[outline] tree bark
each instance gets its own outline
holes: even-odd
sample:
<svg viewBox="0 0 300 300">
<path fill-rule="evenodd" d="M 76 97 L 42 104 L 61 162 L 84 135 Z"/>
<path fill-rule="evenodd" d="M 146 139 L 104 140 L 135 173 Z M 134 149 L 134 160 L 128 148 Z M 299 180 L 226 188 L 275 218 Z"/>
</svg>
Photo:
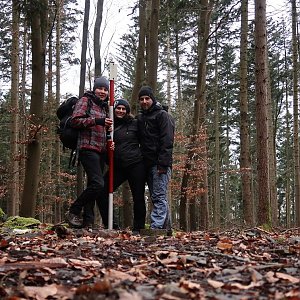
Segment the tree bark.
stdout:
<svg viewBox="0 0 300 300">
<path fill-rule="evenodd" d="M 152 0 L 149 31 L 149 46 L 148 50 L 149 59 L 148 61 L 149 63 L 147 67 L 148 73 L 148 84 L 152 87 L 153 91 L 156 91 L 157 84 L 157 80 L 158 58 L 158 36 L 159 20 L 159 16 L 160 0 Z"/>
<path fill-rule="evenodd" d="M 96 19 L 94 27 L 94 49 L 95 69 L 95 78 L 101 76 L 102 71 L 100 51 L 101 47 L 100 36 L 100 31 L 102 20 L 103 9 L 103 5 L 104 1 L 102 0 L 98 0 L 97 2 L 97 6 Z"/>
<path fill-rule="evenodd" d="M 144 56 L 145 50 L 146 27 L 147 20 L 146 22 L 146 7 L 145 0 L 140 0 L 139 3 L 139 35 L 137 52 L 137 56 L 135 66 L 135 79 L 131 96 L 131 108 L 133 113 L 136 114 L 138 111 L 139 106 L 138 105 L 138 93 L 140 88 L 142 84 L 145 80 L 145 54 Z"/>
<path fill-rule="evenodd" d="M 31 39 L 32 41 L 32 90 L 30 108 L 30 123 L 25 174 L 24 186 L 20 211 L 20 215 L 26 217 L 35 217 L 35 212 L 39 177 L 39 173 L 41 150 L 41 131 L 43 127 L 43 109 L 45 85 L 45 40 L 47 28 L 46 24 L 47 16 L 47 5 L 45 0 L 39 11 L 34 9 L 30 11 L 30 15 L 32 35 Z"/>
<path fill-rule="evenodd" d="M 259 225 L 267 224 L 270 225 L 269 211 L 270 207 L 269 190 L 270 185 L 269 178 L 269 170 L 268 159 L 269 159 L 268 146 L 267 99 L 267 68 L 266 53 L 267 49 L 266 36 L 266 0 L 255 0 L 255 66 L 256 108 L 256 119 L 257 141 L 257 170 L 258 192 L 258 204 L 257 221 Z"/>
<path fill-rule="evenodd" d="M 253 202 L 251 184 L 251 166 L 250 151 L 249 128 L 248 98 L 248 83 L 247 78 L 248 56 L 247 50 L 248 44 L 248 0 L 242 0 L 241 19 L 241 29 L 240 52 L 240 125 L 240 138 L 241 142 L 240 159 L 241 176 L 242 186 L 243 215 L 244 223 L 248 226 L 252 226 L 254 223 Z"/>
<path fill-rule="evenodd" d="M 293 71 L 293 134 L 294 156 L 294 177 L 295 211 L 295 225 L 299 227 L 300 225 L 300 176 L 299 153 L 299 115 L 298 108 L 299 110 L 298 87 L 298 55 L 297 32 L 297 17 L 296 0 L 292 0 L 292 49 Z"/>
<path fill-rule="evenodd" d="M 11 63 L 12 74 L 11 81 L 11 132 L 10 145 L 11 149 L 10 152 L 11 156 L 10 177 L 10 183 L 9 190 L 10 198 L 8 202 L 7 208 L 7 214 L 10 216 L 19 215 L 19 196 L 20 198 L 19 189 L 19 162 L 18 158 L 19 152 L 19 148 L 18 144 L 19 140 L 19 76 L 19 21 L 18 0 L 13 0 L 12 2 L 12 40 Z"/>
</svg>

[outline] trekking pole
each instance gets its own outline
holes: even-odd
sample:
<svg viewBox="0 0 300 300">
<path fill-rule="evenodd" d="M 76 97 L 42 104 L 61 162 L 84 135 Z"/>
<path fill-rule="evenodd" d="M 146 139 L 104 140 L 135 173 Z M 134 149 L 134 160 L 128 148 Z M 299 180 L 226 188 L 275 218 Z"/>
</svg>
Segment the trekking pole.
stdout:
<svg viewBox="0 0 300 300">
<path fill-rule="evenodd" d="M 108 186 L 109 198 L 108 222 L 108 229 L 113 229 L 113 175 L 114 177 L 113 170 L 114 166 L 113 165 L 113 151 L 111 148 L 111 146 L 113 142 L 113 127 L 109 138 L 107 141 L 108 145 L 109 173 L 109 182 Z M 109 92 L 110 90 L 109 105 L 109 117 L 113 120 L 114 116 L 114 112 L 113 108 L 114 102 L 114 81 L 116 80 L 117 74 L 117 66 L 113 63 L 115 62 L 110 62 L 110 87 Z"/>
</svg>

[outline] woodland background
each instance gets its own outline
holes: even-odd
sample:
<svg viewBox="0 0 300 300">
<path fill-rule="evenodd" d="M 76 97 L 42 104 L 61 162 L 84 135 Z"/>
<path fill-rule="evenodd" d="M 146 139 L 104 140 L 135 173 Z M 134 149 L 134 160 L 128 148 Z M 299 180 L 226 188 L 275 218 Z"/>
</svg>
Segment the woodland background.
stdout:
<svg viewBox="0 0 300 300">
<path fill-rule="evenodd" d="M 197 1 L 163 0 L 132 1 L 131 25 L 115 47 L 118 51 L 113 58 L 119 67 L 117 93 L 130 100 L 134 114 L 138 112 L 137 93 L 143 83 L 152 85 L 161 104 L 167 105 L 176 122 L 173 173 L 169 196 L 174 228 L 188 231 L 258 225 L 291 227 L 300 225 L 299 114 L 299 63 L 298 0 L 282 1 L 281 11 L 275 15 L 266 14 L 266 1 L 201 0 Z M 62 71 L 72 63 L 80 68 L 80 85 L 73 90 L 81 96 L 84 90 L 90 88 L 94 77 L 107 71 L 110 58 L 99 50 L 109 46 L 101 42 L 102 33 L 105 28 L 102 18 L 105 1 L 98 0 L 95 21 L 91 27 L 90 0 L 85 0 L 84 12 L 80 10 L 76 0 L 14 0 L 0 2 L 0 82 L 10 86 L 9 90 L 0 88 L 0 207 L 9 215 L 35 217 L 43 222 L 60 223 L 70 203 L 83 188 L 85 181 L 81 167 L 68 169 L 69 152 L 64 152 L 55 132 L 58 121 L 55 112 L 58 106 L 67 96 L 61 93 Z M 130 192 L 126 183 L 115 195 L 115 213 L 124 227 L 131 226 L 131 207 Z M 82 26 L 81 57 L 77 58 L 74 52 L 77 41 L 75 31 Z M 146 204 L 151 205 L 148 196 Z"/>
</svg>

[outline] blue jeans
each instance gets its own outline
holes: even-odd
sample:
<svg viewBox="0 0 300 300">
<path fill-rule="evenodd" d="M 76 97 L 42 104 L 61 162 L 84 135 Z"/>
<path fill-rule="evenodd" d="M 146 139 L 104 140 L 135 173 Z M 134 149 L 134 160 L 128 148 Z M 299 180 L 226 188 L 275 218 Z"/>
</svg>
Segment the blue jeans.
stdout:
<svg viewBox="0 0 300 300">
<path fill-rule="evenodd" d="M 157 165 L 150 167 L 147 173 L 147 182 L 150 193 L 151 201 L 152 199 L 153 208 L 151 214 L 151 229 L 171 229 L 171 225 L 170 214 L 167 195 L 168 195 L 168 184 L 171 177 L 171 168 L 169 167 L 166 174 L 158 174 Z"/>
</svg>

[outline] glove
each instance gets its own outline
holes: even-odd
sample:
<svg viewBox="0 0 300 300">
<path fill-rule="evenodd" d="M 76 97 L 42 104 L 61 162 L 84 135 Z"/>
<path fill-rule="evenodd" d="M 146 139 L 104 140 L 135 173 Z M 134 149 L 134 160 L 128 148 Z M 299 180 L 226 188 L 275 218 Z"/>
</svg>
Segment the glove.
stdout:
<svg viewBox="0 0 300 300">
<path fill-rule="evenodd" d="M 98 125 L 105 126 L 105 118 L 96 118 L 95 120 L 95 124 Z"/>
<path fill-rule="evenodd" d="M 167 167 L 159 166 L 158 164 L 157 169 L 159 175 L 162 174 L 167 174 Z"/>
</svg>

